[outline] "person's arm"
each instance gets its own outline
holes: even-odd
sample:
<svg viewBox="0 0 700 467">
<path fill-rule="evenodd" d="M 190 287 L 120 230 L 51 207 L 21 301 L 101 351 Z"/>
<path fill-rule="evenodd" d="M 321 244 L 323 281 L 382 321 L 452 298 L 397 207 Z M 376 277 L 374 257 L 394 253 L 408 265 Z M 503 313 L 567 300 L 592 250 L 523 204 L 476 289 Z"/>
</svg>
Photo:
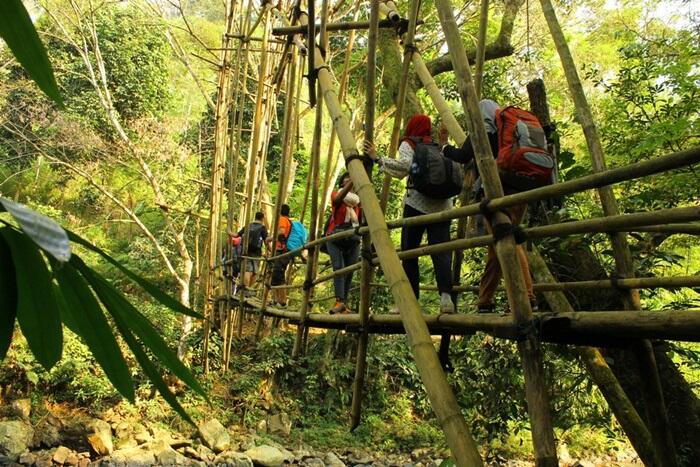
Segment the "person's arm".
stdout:
<svg viewBox="0 0 700 467">
<path fill-rule="evenodd" d="M 340 191 L 334 193 L 332 197 L 332 203 L 336 206 L 340 205 L 343 201 L 348 193 L 349 193 L 353 186 L 352 182 L 346 184 Z"/>
<path fill-rule="evenodd" d="M 397 159 L 383 158 L 377 157 L 374 145 L 370 141 L 365 141 L 364 148 L 367 155 L 378 163 L 383 171 L 395 178 L 404 178 L 408 175 L 413 159 L 414 151 L 410 144 L 405 141 L 399 146 L 398 155 Z"/>
<path fill-rule="evenodd" d="M 459 163 L 466 164 L 474 159 L 474 154 L 472 145 L 469 136 L 464 142 L 460 148 L 455 147 L 451 145 L 443 145 L 442 152 L 445 157 L 449 159 Z"/>
</svg>

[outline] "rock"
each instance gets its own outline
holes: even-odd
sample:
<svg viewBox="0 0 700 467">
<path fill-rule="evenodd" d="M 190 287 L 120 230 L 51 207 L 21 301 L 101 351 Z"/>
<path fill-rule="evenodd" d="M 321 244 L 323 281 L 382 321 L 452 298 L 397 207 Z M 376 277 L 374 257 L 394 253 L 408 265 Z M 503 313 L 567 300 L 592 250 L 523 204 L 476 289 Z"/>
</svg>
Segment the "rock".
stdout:
<svg viewBox="0 0 700 467">
<path fill-rule="evenodd" d="M 49 414 L 36 425 L 32 444 L 34 448 L 41 447 L 50 448 L 61 445 L 63 438 L 62 432 L 64 428 L 63 422 L 57 417 L 51 414 Z"/>
<path fill-rule="evenodd" d="M 182 453 L 186 456 L 193 459 L 198 460 L 203 460 L 198 451 L 192 447 L 191 446 L 187 446 L 182 449 Z"/>
<path fill-rule="evenodd" d="M 204 423 L 199 426 L 199 434 L 205 444 L 212 450 L 217 453 L 227 450 L 230 446 L 231 443 L 229 434 L 225 427 L 216 419 L 213 419 L 205 423 Z"/>
<path fill-rule="evenodd" d="M 585 460 L 579 460 L 581 461 L 577 461 L 573 466 L 574 467 L 595 467 L 595 464 L 592 462 Z"/>
<path fill-rule="evenodd" d="M 250 457 L 245 454 L 238 452 L 227 450 L 217 455 L 213 462 L 215 466 L 224 464 L 228 467 L 253 467 L 253 461 Z"/>
<path fill-rule="evenodd" d="M 10 407 L 13 414 L 24 419 L 28 419 L 31 412 L 31 399 L 17 399 L 12 402 Z"/>
<path fill-rule="evenodd" d="M 64 465 L 73 466 L 77 466 L 79 462 L 79 460 L 78 456 L 75 452 L 71 451 L 68 455 L 65 460 Z"/>
<path fill-rule="evenodd" d="M 346 467 L 345 463 L 342 462 L 334 453 L 330 452 L 328 453 L 327 453 L 323 460 L 324 463 L 329 467 Z"/>
<path fill-rule="evenodd" d="M 278 434 L 286 436 L 290 434 L 292 425 L 287 413 L 281 412 L 282 413 L 275 414 L 269 417 L 267 421 L 267 429 L 268 433 L 274 434 Z"/>
<path fill-rule="evenodd" d="M 52 457 L 53 461 L 59 464 L 64 464 L 68 456 L 71 452 L 71 450 L 64 446 L 59 446 L 55 451 Z"/>
<path fill-rule="evenodd" d="M 117 424 L 114 428 L 114 433 L 117 439 L 122 439 L 127 438 L 131 434 L 132 430 L 131 426 L 126 422 L 122 421 Z"/>
<path fill-rule="evenodd" d="M 572 461 L 572 459 L 568 450 L 568 446 L 563 442 L 559 444 L 558 449 L 558 457 L 560 462 L 564 463 L 568 463 Z"/>
<path fill-rule="evenodd" d="M 155 454 L 158 462 L 162 465 L 182 465 L 186 464 L 190 461 L 184 456 L 168 446 Z"/>
<path fill-rule="evenodd" d="M 94 419 L 88 423 L 88 432 L 87 441 L 96 454 L 103 456 L 110 455 L 114 449 L 112 439 L 112 433 L 110 425 L 105 421 L 98 419 Z"/>
<path fill-rule="evenodd" d="M 204 445 L 201 445 L 197 447 L 197 451 L 199 455 L 201 460 L 208 461 L 212 461 L 215 457 L 215 456 L 214 452 Z"/>
<path fill-rule="evenodd" d="M 36 455 L 33 453 L 29 452 L 25 452 L 19 456 L 18 462 L 21 464 L 26 465 L 33 465 L 36 461 Z"/>
<path fill-rule="evenodd" d="M 0 422 L 0 456 L 6 457 L 12 461 L 16 461 L 23 452 L 27 450 L 33 439 L 34 431 L 31 425 L 23 421 L 15 420 L 5 421 Z"/>
<path fill-rule="evenodd" d="M 261 445 L 245 451 L 245 454 L 251 458 L 254 465 L 265 467 L 280 467 L 287 457 L 278 449 L 274 447 L 266 445 Z"/>
<path fill-rule="evenodd" d="M 154 453 L 151 451 L 143 449 L 140 446 L 135 448 L 132 448 L 114 451 L 111 456 L 111 460 L 117 463 L 122 463 L 129 466 L 134 465 L 140 465 L 147 466 L 154 465 L 156 461 Z"/>
<path fill-rule="evenodd" d="M 88 458 L 81 458 L 78 463 L 78 467 L 88 467 L 90 464 L 90 459 Z"/>
<path fill-rule="evenodd" d="M 150 434 L 146 428 L 142 424 L 137 424 L 134 428 L 134 434 L 133 438 L 138 444 L 142 444 L 150 442 L 152 438 Z"/>
<path fill-rule="evenodd" d="M 326 465 L 322 460 L 316 457 L 309 457 L 311 458 L 306 458 L 302 460 L 300 464 L 301 466 L 310 467 L 325 467 Z"/>
<path fill-rule="evenodd" d="M 127 449 L 132 448 L 139 446 L 139 444 L 134 438 L 130 437 L 125 437 L 127 438 L 122 438 L 117 440 L 114 444 L 114 448 L 117 450 Z"/>
</svg>

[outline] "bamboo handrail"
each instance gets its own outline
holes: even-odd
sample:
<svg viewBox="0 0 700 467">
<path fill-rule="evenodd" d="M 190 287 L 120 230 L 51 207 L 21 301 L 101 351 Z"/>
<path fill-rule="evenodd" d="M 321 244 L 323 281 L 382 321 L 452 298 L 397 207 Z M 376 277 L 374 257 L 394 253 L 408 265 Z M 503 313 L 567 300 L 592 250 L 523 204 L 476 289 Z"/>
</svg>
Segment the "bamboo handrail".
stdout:
<svg viewBox="0 0 700 467">
<path fill-rule="evenodd" d="M 543 341 L 581 345 L 604 343 L 608 346 L 621 346 L 637 339 L 648 338 L 689 342 L 700 342 L 700 312 L 689 310 L 627 311 L 579 311 L 559 313 L 549 312 L 539 312 L 533 313 L 539 336 Z M 420 318 L 424 321 L 431 335 L 439 335 L 446 331 L 455 335 L 468 335 L 478 332 L 485 332 L 500 338 L 516 340 L 522 337 L 509 314 L 488 313 L 458 314 L 421 314 Z M 359 314 L 332 315 L 323 313 L 309 313 L 306 318 L 309 327 L 342 329 L 358 331 L 361 321 Z M 370 334 L 405 334 L 400 314 L 375 314 L 370 316 L 367 328 Z M 277 317 L 289 320 L 293 324 L 299 321 L 300 313 L 267 307 L 264 312 L 266 316 Z M 256 307 L 260 303 L 248 300 L 249 306 Z"/>
<path fill-rule="evenodd" d="M 369 29 L 370 23 L 369 21 L 351 21 L 347 22 L 331 23 L 327 25 L 327 31 L 331 32 L 334 31 L 362 30 Z M 307 31 L 305 27 L 299 26 L 274 27 L 271 34 L 280 36 L 298 34 L 305 34 Z M 388 29 L 396 27 L 396 25 L 392 20 L 387 19 L 379 21 L 378 27 L 384 29 Z M 417 20 L 417 24 L 423 24 L 423 20 Z M 320 27 L 319 23 L 316 28 Z"/>
<path fill-rule="evenodd" d="M 516 205 L 558 196 L 562 196 L 619 182 L 631 180 L 695 164 L 700 162 L 700 145 L 690 149 L 644 161 L 586 176 L 573 180 L 509 195 L 489 201 L 489 209 L 494 211 Z M 392 229 L 450 220 L 461 217 L 475 215 L 480 213 L 480 203 L 474 203 L 468 205 L 437 213 L 405 218 L 394 219 L 387 221 L 388 228 Z M 308 243 L 303 247 L 308 248 L 325 243 L 326 241 L 344 239 L 356 234 L 364 234 L 370 230 L 366 227 L 360 227 L 357 232 L 347 231 L 327 236 Z M 687 233 L 693 233 L 698 232 L 692 228 L 687 228 Z M 622 231 L 626 226 L 620 226 L 615 228 Z M 289 252 L 284 255 L 291 255 L 299 252 Z"/>
<path fill-rule="evenodd" d="M 672 222 L 680 222 L 696 220 L 700 219 L 700 206 L 686 208 L 676 208 L 650 212 L 604 217 L 522 229 L 521 233 L 525 239 L 534 239 L 597 232 L 605 232 L 612 228 L 629 228 L 658 223 L 660 217 L 668 219 Z M 460 249 L 467 249 L 486 246 L 494 243 L 492 235 L 483 235 L 483 236 L 459 239 L 432 245 L 423 245 L 414 249 L 398 252 L 398 258 L 403 259 L 408 259 L 426 255 L 448 252 Z M 354 271 L 360 268 L 360 262 L 314 279 L 313 285 L 329 280 L 338 275 Z M 377 265 L 376 258 L 373 262 Z"/>
</svg>

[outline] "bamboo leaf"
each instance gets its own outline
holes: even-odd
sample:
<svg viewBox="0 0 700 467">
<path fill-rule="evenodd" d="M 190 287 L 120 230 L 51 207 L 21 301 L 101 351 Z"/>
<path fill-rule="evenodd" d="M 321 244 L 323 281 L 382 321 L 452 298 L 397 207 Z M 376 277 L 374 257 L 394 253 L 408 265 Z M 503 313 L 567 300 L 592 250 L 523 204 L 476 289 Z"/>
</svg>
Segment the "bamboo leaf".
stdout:
<svg viewBox="0 0 700 467">
<path fill-rule="evenodd" d="M 83 246 L 92 251 L 97 253 L 140 286 L 159 302 L 165 306 L 176 312 L 199 319 L 205 319 L 202 315 L 185 306 L 161 290 L 151 282 L 128 269 L 101 249 L 67 229 L 66 231 L 70 240 Z"/>
<path fill-rule="evenodd" d="M 2 236 L 0 236 L 0 360 L 4 359 L 10 346 L 12 340 L 16 315 L 17 301 L 17 287 L 13 262 L 10 249 Z"/>
<path fill-rule="evenodd" d="M 4 198 L 0 198 L 0 202 L 18 223 L 23 231 L 39 246 L 58 260 L 66 263 L 70 259 L 71 253 L 70 242 L 65 230 L 57 223 L 48 217 L 34 211 L 21 204 L 15 202 Z"/>
<path fill-rule="evenodd" d="M 123 337 L 141 367 L 146 375 L 169 405 L 185 420 L 193 426 L 195 426 L 195 424 L 170 390 L 162 378 L 157 368 L 150 360 L 142 347 L 128 328 L 125 322 L 120 318 L 115 317 L 115 322 Z"/>
<path fill-rule="evenodd" d="M 60 359 L 62 351 L 62 329 L 58 307 L 52 293 L 51 277 L 40 251 L 29 237 L 9 227 L 4 227 L 0 232 L 10 248 L 15 270 L 17 289 L 17 320 L 31 350 L 38 362 L 48 370 Z"/>
<path fill-rule="evenodd" d="M 114 319 L 128 324 L 128 329 L 134 333 L 146 347 L 152 351 L 154 355 L 163 365 L 167 369 L 173 373 L 191 388 L 208 400 L 207 394 L 190 371 L 177 357 L 171 350 L 151 323 L 116 289 L 104 279 L 90 270 L 80 258 L 75 257 L 74 264 L 92 287 L 101 301 Z"/>
<path fill-rule="evenodd" d="M 43 92 L 61 107 L 63 103 L 54 75 L 53 70 L 45 49 L 32 22 L 30 17 L 21 0 L 1 0 L 0 5 L 0 34 L 19 62 Z"/>
<path fill-rule="evenodd" d="M 75 331 L 84 341 L 114 387 L 129 401 L 134 402 L 134 386 L 129 370 L 117 342 L 97 300 L 94 296 L 85 280 L 71 264 L 65 264 L 53 269 L 66 305 L 61 311 L 65 323 L 72 322 Z"/>
</svg>

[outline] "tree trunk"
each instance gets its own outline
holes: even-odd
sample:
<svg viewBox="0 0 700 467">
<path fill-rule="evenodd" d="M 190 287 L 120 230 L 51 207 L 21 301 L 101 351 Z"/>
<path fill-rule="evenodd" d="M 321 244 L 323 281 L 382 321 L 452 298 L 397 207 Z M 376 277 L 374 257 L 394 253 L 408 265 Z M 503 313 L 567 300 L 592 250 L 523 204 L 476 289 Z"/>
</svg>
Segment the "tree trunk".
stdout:
<svg viewBox="0 0 700 467">
<path fill-rule="evenodd" d="M 654 350 L 671 427 L 680 464 L 686 466 L 698 466 L 700 462 L 700 401 L 670 356 L 668 343 L 654 343 Z M 560 244 L 559 248 L 549 252 L 550 264 L 553 268 L 553 272 L 559 281 L 572 280 L 600 279 L 607 277 L 606 272 L 588 245 L 579 239 L 570 239 Z M 603 352 L 618 380 L 642 417 L 646 417 L 639 377 L 638 361 L 631 349 L 621 348 L 609 348 Z M 568 292 L 569 300 L 578 310 L 622 310 L 623 304 L 620 295 L 614 288 Z"/>
</svg>

